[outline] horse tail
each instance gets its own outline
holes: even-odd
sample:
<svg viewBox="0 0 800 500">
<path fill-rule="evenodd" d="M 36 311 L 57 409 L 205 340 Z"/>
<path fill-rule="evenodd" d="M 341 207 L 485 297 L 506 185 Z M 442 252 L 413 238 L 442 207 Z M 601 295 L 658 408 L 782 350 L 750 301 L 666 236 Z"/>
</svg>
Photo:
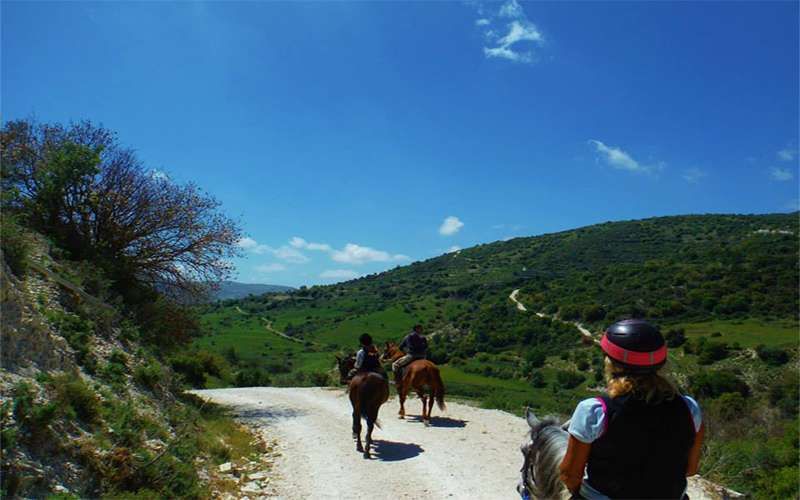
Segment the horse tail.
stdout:
<svg viewBox="0 0 800 500">
<path fill-rule="evenodd" d="M 437 368 L 434 373 L 434 379 L 436 383 L 435 394 L 435 398 L 439 409 L 443 411 L 447 409 L 444 401 L 445 391 L 445 387 L 441 377 L 440 372 Z"/>
</svg>

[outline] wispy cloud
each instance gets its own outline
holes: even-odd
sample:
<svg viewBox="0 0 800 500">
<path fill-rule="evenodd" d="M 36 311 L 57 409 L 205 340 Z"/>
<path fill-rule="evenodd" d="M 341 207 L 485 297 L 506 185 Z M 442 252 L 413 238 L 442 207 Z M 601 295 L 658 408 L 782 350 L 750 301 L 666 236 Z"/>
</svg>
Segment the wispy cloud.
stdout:
<svg viewBox="0 0 800 500">
<path fill-rule="evenodd" d="M 640 173 L 653 173 L 663 169 L 663 164 L 650 165 L 646 165 L 636 160 L 629 154 L 620 148 L 608 145 L 598 140 L 589 140 L 588 143 L 594 147 L 599 157 L 605 161 L 610 166 L 617 169 Z"/>
<path fill-rule="evenodd" d="M 311 250 L 312 251 L 321 251 L 328 252 L 332 250 L 331 246 L 327 244 L 319 243 L 307 242 L 305 239 L 295 236 L 289 242 L 290 245 L 295 248 Z"/>
<path fill-rule="evenodd" d="M 482 31 L 487 44 L 483 49 L 486 58 L 500 58 L 522 63 L 529 63 L 534 62 L 534 49 L 543 45 L 545 41 L 543 34 L 528 18 L 521 5 L 515 0 L 508 0 L 494 13 L 487 15 L 482 15 L 475 23 Z M 486 14 L 481 7 L 479 13 Z"/>
<path fill-rule="evenodd" d="M 354 279 L 360 276 L 356 271 L 347 269 L 334 269 L 332 270 L 325 270 L 320 274 L 320 278 L 326 279 L 341 280 L 347 280 Z"/>
<path fill-rule="evenodd" d="M 702 178 L 707 177 L 707 172 L 702 170 L 698 168 L 690 168 L 683 171 L 682 177 L 688 182 L 692 184 L 698 183 Z"/>
<path fill-rule="evenodd" d="M 288 268 L 282 264 L 278 263 L 272 263 L 268 264 L 260 265 L 255 267 L 255 270 L 260 273 L 270 273 L 284 271 Z"/>
<path fill-rule="evenodd" d="M 794 160 L 797 156 L 798 150 L 790 147 L 781 150 L 777 152 L 777 156 L 779 160 L 784 161 L 790 161 Z"/>
<path fill-rule="evenodd" d="M 452 245 L 446 252 L 446 253 L 450 253 L 460 251 L 462 248 L 460 246 L 456 245 Z"/>
<path fill-rule="evenodd" d="M 402 254 L 391 254 L 387 252 L 352 243 L 348 243 L 342 250 L 333 250 L 330 257 L 337 262 L 353 264 L 358 265 L 371 262 L 382 262 L 403 261 L 411 259 L 407 256 Z"/>
<path fill-rule="evenodd" d="M 455 234 L 460 231 L 464 224 L 458 217 L 452 216 L 447 216 L 444 220 L 439 228 L 439 233 L 444 236 L 450 236 Z"/>
<path fill-rule="evenodd" d="M 295 248 L 285 245 L 275 248 L 268 245 L 258 243 L 257 241 L 249 237 L 244 237 L 237 242 L 237 246 L 249 253 L 260 255 L 267 254 L 271 254 L 281 260 L 291 263 L 304 263 L 309 261 L 308 257 Z"/>
<path fill-rule="evenodd" d="M 785 181 L 789 181 L 793 179 L 793 172 L 787 168 L 773 167 L 770 171 L 771 178 L 774 180 L 783 182 Z"/>
</svg>

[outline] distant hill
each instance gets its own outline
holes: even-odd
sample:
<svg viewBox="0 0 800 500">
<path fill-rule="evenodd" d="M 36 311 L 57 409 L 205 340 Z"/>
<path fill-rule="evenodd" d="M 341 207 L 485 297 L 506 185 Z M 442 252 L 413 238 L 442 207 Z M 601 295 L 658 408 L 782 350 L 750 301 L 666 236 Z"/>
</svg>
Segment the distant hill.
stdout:
<svg viewBox="0 0 800 500">
<path fill-rule="evenodd" d="M 238 299 L 245 298 L 251 295 L 258 296 L 266 293 L 285 292 L 294 290 L 294 288 L 287 286 L 264 284 L 255 284 L 243 283 L 232 281 L 223 281 L 220 286 L 219 290 L 214 294 L 214 298 L 218 300 Z"/>
</svg>

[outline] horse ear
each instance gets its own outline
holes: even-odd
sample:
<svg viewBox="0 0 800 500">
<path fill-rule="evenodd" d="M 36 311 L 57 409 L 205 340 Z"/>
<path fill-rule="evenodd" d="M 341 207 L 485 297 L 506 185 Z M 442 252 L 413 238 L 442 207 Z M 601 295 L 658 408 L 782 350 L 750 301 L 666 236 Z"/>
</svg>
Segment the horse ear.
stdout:
<svg viewBox="0 0 800 500">
<path fill-rule="evenodd" d="M 528 424 L 531 428 L 533 428 L 541 422 L 538 419 L 531 410 L 530 407 L 526 407 L 525 414 L 526 420 Z"/>
</svg>

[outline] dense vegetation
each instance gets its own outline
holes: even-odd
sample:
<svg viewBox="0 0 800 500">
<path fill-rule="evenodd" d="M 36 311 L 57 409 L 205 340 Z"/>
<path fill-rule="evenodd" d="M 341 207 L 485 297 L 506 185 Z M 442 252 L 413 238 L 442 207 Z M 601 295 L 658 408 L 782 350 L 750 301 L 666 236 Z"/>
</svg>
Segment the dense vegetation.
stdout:
<svg viewBox="0 0 800 500">
<path fill-rule="evenodd" d="M 219 258 L 233 254 L 239 229 L 217 210 L 219 204 L 192 185 L 180 186 L 147 170 L 130 151 L 119 146 L 111 132 L 86 122 L 70 126 L 40 125 L 26 121 L 7 123 L 2 132 L 2 306 L 23 311 L 31 330 L 12 318 L 2 319 L 21 333 L 3 330 L 3 348 L 13 345 L 28 354 L 38 338 L 54 344 L 40 347 L 59 353 L 62 370 L 48 369 L 33 359 L 3 358 L 0 412 L 2 451 L 2 497 L 43 498 L 57 493 L 56 498 L 209 498 L 212 492 L 237 491 L 236 482 L 213 476 L 217 463 L 256 460 L 263 447 L 221 410 L 183 391 L 196 383 L 187 371 L 179 371 L 183 347 L 200 331 L 194 312 L 170 298 L 169 289 L 194 292 L 197 283 L 226 276 L 226 267 Z M 70 349 L 59 352 L 61 338 Z"/>
<path fill-rule="evenodd" d="M 622 317 L 646 317 L 662 326 L 671 346 L 670 372 L 682 389 L 698 397 L 707 414 L 708 438 L 702 472 L 708 477 L 763 498 L 797 495 L 798 442 L 791 432 L 797 428 L 798 374 L 798 213 L 750 216 L 740 215 L 681 216 L 601 224 L 565 232 L 482 245 L 337 285 L 303 288 L 290 294 L 271 294 L 234 301 L 224 301 L 204 308 L 201 323 L 207 334 L 194 345 L 221 353 L 272 383 L 318 378 L 332 365 L 332 352 L 354 349 L 358 334 L 367 330 L 379 341 L 396 340 L 416 322 L 422 322 L 431 337 L 431 357 L 442 366 L 449 394 L 478 399 L 483 405 L 518 412 L 526 406 L 567 416 L 578 401 L 603 387 L 602 358 L 598 350 L 583 338 L 571 322 L 579 321 L 595 331 Z M 515 288 L 529 311 L 521 312 L 507 297 Z M 208 379 L 215 384 L 233 384 L 235 376 Z"/>
</svg>

